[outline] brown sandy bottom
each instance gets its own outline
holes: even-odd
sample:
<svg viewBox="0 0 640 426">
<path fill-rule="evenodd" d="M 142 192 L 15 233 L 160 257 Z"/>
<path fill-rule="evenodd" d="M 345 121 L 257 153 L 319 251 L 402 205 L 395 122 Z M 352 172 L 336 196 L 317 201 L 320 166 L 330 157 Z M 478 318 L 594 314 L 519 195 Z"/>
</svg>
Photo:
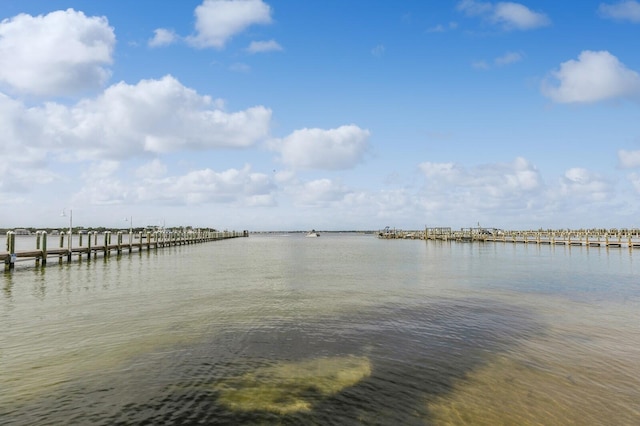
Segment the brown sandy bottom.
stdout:
<svg viewBox="0 0 640 426">
<path fill-rule="evenodd" d="M 371 365 L 369 360 L 364 357 L 345 356 L 345 357 L 318 358 L 299 362 L 279 363 L 275 365 L 264 367 L 234 379 L 224 381 L 215 387 L 220 393 L 220 401 L 230 409 L 248 411 L 260 410 L 281 414 L 287 414 L 297 412 L 307 412 L 311 410 L 315 399 L 334 395 L 347 387 L 356 385 L 362 379 L 371 376 Z"/>
<path fill-rule="evenodd" d="M 599 352 L 600 343 L 589 349 L 594 342 L 588 339 L 581 343 L 537 340 L 526 342 L 520 351 L 497 355 L 493 361 L 470 373 L 453 387 L 452 392 L 427 403 L 434 424 L 451 425 L 471 424 L 481 425 L 636 425 L 640 419 L 640 377 L 635 372 L 640 371 L 640 354 L 636 348 L 618 346 L 618 351 Z"/>
</svg>

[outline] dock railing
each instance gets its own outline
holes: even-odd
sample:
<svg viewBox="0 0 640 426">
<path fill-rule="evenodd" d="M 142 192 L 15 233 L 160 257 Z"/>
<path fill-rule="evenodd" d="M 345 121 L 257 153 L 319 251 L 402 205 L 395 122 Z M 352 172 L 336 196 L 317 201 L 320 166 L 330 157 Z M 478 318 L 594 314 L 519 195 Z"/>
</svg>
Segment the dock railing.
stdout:
<svg viewBox="0 0 640 426">
<path fill-rule="evenodd" d="M 36 266 L 46 266 L 48 259 L 57 258 L 60 264 L 65 258 L 68 263 L 75 257 L 80 260 L 83 256 L 87 259 L 95 258 L 100 254 L 106 257 L 113 253 L 120 254 L 147 251 L 167 247 L 200 243 L 240 237 L 248 237 L 248 231 L 239 232 L 234 231 L 191 230 L 185 232 L 177 231 L 151 231 L 129 232 L 117 231 L 115 234 L 108 230 L 101 234 L 97 232 L 80 233 L 76 234 L 77 238 L 68 232 L 60 232 L 58 239 L 58 248 L 48 247 L 49 237 L 46 231 L 37 231 L 35 237 L 35 249 L 21 250 L 16 250 L 16 232 L 8 231 L 6 235 L 6 251 L 0 253 L 0 262 L 4 263 L 6 272 L 12 270 L 17 262 L 28 261 L 34 261 Z M 124 241 L 124 234 L 128 235 L 128 240 Z M 78 246 L 72 246 L 75 239 Z"/>
<path fill-rule="evenodd" d="M 640 229 L 591 229 L 571 230 L 567 229 L 559 230 L 505 230 L 494 228 L 462 228 L 458 230 L 453 230 L 448 227 L 425 227 L 424 231 L 402 231 L 394 229 L 390 231 L 388 227 L 378 233 L 378 238 L 389 239 L 413 239 L 418 238 L 429 240 L 464 242 L 482 242 L 554 245 L 640 249 Z"/>
</svg>

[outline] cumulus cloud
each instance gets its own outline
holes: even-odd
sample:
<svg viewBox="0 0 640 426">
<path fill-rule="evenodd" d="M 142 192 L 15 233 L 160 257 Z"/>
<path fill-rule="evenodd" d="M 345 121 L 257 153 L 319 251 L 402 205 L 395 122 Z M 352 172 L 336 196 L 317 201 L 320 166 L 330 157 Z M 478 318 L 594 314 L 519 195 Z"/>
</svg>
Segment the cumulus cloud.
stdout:
<svg viewBox="0 0 640 426">
<path fill-rule="evenodd" d="M 499 2 L 494 4 L 487 2 L 480 2 L 473 0 L 462 0 L 457 4 L 457 9 L 469 16 L 479 16 L 491 23 L 501 26 L 504 30 L 529 30 L 549 25 L 551 21 L 545 14 L 533 11 L 520 3 L 508 2 Z"/>
<path fill-rule="evenodd" d="M 157 28 L 159 29 L 154 30 L 154 37 L 149 40 L 148 45 L 151 47 L 157 47 L 166 46 L 175 43 L 179 38 L 176 33 L 172 30 L 161 28 Z"/>
<path fill-rule="evenodd" d="M 110 72 L 107 66 L 111 64 L 113 51 L 116 40 L 114 32 L 105 17 L 87 17 L 84 13 L 69 9 L 36 16 L 22 14 L 0 22 L 0 82 L 19 92 L 38 95 L 68 96 L 99 88 L 110 78 Z"/>
<path fill-rule="evenodd" d="M 334 129 L 326 130 L 317 128 L 296 130 L 284 139 L 273 141 L 271 147 L 276 151 L 280 152 L 282 162 L 296 169 L 326 169 L 330 170 L 347 169 L 353 167 L 362 160 L 368 148 L 369 131 L 362 129 L 355 125 L 346 125 Z"/>
<path fill-rule="evenodd" d="M 195 170 L 181 176 L 173 176 L 156 179 L 146 179 L 143 185 L 139 185 L 136 189 L 136 198 L 140 201 L 161 201 L 180 204 L 184 203 L 194 205 L 214 202 L 256 206 L 257 205 L 271 205 L 275 202 L 274 193 L 276 187 L 271 178 L 266 174 L 253 172 L 248 164 L 241 169 L 232 168 L 219 172 L 209 169 Z"/>
<path fill-rule="evenodd" d="M 626 20 L 637 23 L 640 23 L 640 2 L 633 0 L 627 0 L 612 4 L 603 3 L 599 7 L 599 13 L 604 17 L 617 20 Z"/>
<path fill-rule="evenodd" d="M 196 35 L 187 38 L 188 42 L 197 48 L 206 48 L 210 47 L 222 49 L 229 39 L 254 24 L 268 24 L 272 22 L 270 6 L 261 0 L 206 0 L 195 9 L 196 22 Z"/>
<path fill-rule="evenodd" d="M 121 159 L 153 153 L 162 153 L 183 150 L 204 150 L 222 148 L 247 148 L 266 138 L 270 129 L 271 110 L 259 105 L 242 111 L 228 112 L 220 108 L 220 103 L 185 86 L 170 75 L 158 80 L 143 80 L 135 85 L 119 83 L 108 88 L 97 98 L 83 100 L 72 106 L 67 106 L 51 102 L 42 107 L 27 108 L 19 102 L 0 96 L 0 110 L 7 113 L 0 118 L 0 131 L 12 136 L 9 142 L 3 139 L 2 144 L 10 143 L 20 146 L 24 156 L 31 147 L 35 153 L 48 152 L 71 161 L 86 159 Z"/>
<path fill-rule="evenodd" d="M 551 76 L 542 83 L 542 93 L 557 103 L 587 103 L 618 98 L 640 98 L 640 75 L 627 67 L 608 51 L 582 51 L 577 60 L 570 60 L 561 64 L 559 69 L 551 72 Z"/>
<path fill-rule="evenodd" d="M 409 200 L 412 204 L 420 206 L 420 210 L 424 211 L 432 225 L 438 220 L 445 225 L 452 222 L 465 223 L 473 223 L 487 217 L 499 217 L 504 218 L 510 215 L 515 215 L 527 210 L 532 211 L 541 204 L 540 199 L 544 189 L 537 169 L 523 158 L 517 158 L 511 163 L 488 164 L 468 167 L 451 162 L 440 163 L 434 162 L 423 162 L 418 166 L 424 178 L 423 184 L 415 200 Z M 496 214 L 497 209 L 500 213 Z"/>
<path fill-rule="evenodd" d="M 640 168 L 640 150 L 635 151 L 619 150 L 618 153 L 618 158 L 620 167 L 625 169 L 634 168 Z"/>
<path fill-rule="evenodd" d="M 446 210 L 444 211 L 456 210 L 456 214 L 487 211 L 498 208 L 503 215 L 507 211 L 520 211 L 532 209 L 543 204 L 545 189 L 539 172 L 533 165 L 523 158 L 517 158 L 510 163 L 498 164 L 490 164 L 467 168 L 454 163 L 441 163 L 423 162 L 419 167 L 425 178 L 422 196 L 422 203 L 424 208 L 433 211 Z"/>
<path fill-rule="evenodd" d="M 145 166 L 146 170 L 139 170 L 135 173 L 139 179 L 124 181 L 121 177 L 114 175 L 108 176 L 103 173 L 94 173 L 95 168 L 101 169 L 101 163 L 89 165 L 83 177 L 83 185 L 73 198 L 84 204 L 99 205 L 111 205 L 145 203 L 159 203 L 167 205 L 203 205 L 211 203 L 220 203 L 241 206 L 269 206 L 275 204 L 276 185 L 267 174 L 253 172 L 249 164 L 240 169 L 232 168 L 220 172 L 208 168 L 190 171 L 183 175 L 166 175 L 165 166 L 155 161 Z M 149 173 L 150 169 L 163 169 L 153 170 Z"/>
<path fill-rule="evenodd" d="M 613 191 L 612 185 L 602 177 L 583 168 L 572 168 L 566 171 L 560 183 L 561 194 L 571 196 L 575 198 L 583 198 L 592 201 L 603 201 L 607 199 L 612 195 Z"/>
<path fill-rule="evenodd" d="M 478 167 L 474 169 L 466 169 L 453 163 L 437 163 L 425 162 L 420 164 L 419 168 L 427 179 L 428 186 L 437 187 L 443 184 L 461 187 L 472 187 L 488 195 L 500 197 L 537 189 L 542 185 L 538 170 L 524 158 L 518 157 L 512 163 L 502 164 L 496 164 Z"/>
<path fill-rule="evenodd" d="M 182 150 L 199 150 L 219 148 L 241 148 L 251 146 L 267 136 L 269 130 L 271 111 L 263 106 L 253 107 L 243 111 L 229 113 L 217 108 L 210 97 L 200 95 L 192 89 L 186 87 L 173 77 L 166 76 L 159 80 L 142 80 L 136 85 L 120 83 L 110 87 L 98 99 L 82 101 L 71 109 L 52 112 L 53 118 L 63 123 L 60 133 L 76 140 L 81 155 L 97 156 L 102 155 L 118 158 L 145 153 L 161 153 Z M 96 141 L 87 146 L 88 141 Z"/>
<path fill-rule="evenodd" d="M 349 191 L 343 184 L 327 179 L 319 179 L 304 183 L 298 189 L 298 190 L 294 196 L 294 202 L 301 205 L 315 206 L 320 205 L 326 205 L 329 203 L 342 201 Z"/>
<path fill-rule="evenodd" d="M 283 47 L 274 40 L 269 40 L 267 41 L 252 41 L 247 49 L 248 53 L 260 53 L 276 51 L 283 51 Z"/>
</svg>

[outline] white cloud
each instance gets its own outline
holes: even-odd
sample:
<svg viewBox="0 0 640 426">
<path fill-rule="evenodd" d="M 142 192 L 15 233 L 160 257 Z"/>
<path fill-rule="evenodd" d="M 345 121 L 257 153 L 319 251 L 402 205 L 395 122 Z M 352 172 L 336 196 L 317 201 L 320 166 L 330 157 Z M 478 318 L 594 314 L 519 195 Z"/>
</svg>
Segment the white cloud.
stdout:
<svg viewBox="0 0 640 426">
<path fill-rule="evenodd" d="M 505 209 L 522 210 L 530 209 L 539 200 L 544 189 L 540 175 L 536 168 L 523 158 L 516 158 L 513 162 L 505 164 L 493 164 L 468 168 L 452 163 L 440 163 L 424 162 L 418 166 L 425 177 L 425 183 L 423 196 L 430 208 L 436 210 L 441 209 L 450 210 L 454 207 L 463 211 L 486 211 L 501 207 Z"/>
<path fill-rule="evenodd" d="M 637 173 L 633 172 L 635 173 L 630 173 L 627 178 L 637 193 L 640 194 L 640 173 Z"/>
<path fill-rule="evenodd" d="M 157 28 L 159 29 L 154 30 L 154 37 L 148 41 L 148 45 L 151 47 L 157 47 L 166 46 L 175 43 L 179 38 L 176 33 L 172 30 L 161 28 Z"/>
<path fill-rule="evenodd" d="M 266 137 L 269 130 L 271 111 L 261 106 L 253 107 L 243 111 L 228 113 L 215 107 L 210 97 L 199 95 L 193 90 L 182 85 L 173 77 L 167 76 L 159 80 L 143 80 L 136 85 L 120 83 L 107 89 L 103 95 L 94 100 L 85 100 L 71 109 L 62 111 L 50 118 L 62 121 L 64 126 L 58 131 L 71 139 L 75 139 L 80 156 L 121 158 L 146 152 L 159 153 L 183 150 L 199 150 L 219 148 L 241 148 L 251 146 Z"/>
<path fill-rule="evenodd" d="M 527 30 L 549 25 L 550 21 L 548 17 L 544 14 L 532 11 L 522 4 L 509 2 L 500 2 L 502 3 L 497 3 L 493 12 L 492 20 L 498 24 L 502 24 L 505 28 L 514 29 Z"/>
<path fill-rule="evenodd" d="M 640 150 L 634 151 L 618 150 L 618 158 L 620 167 L 627 169 L 632 168 L 640 168 Z"/>
<path fill-rule="evenodd" d="M 603 201 L 611 197 L 613 193 L 613 189 L 610 183 L 602 177 L 583 168 L 571 168 L 565 172 L 564 176 L 561 180 L 560 187 L 560 192 L 562 196 L 570 196 L 573 198 L 582 198 L 591 201 Z"/>
<path fill-rule="evenodd" d="M 236 112 L 227 112 L 219 108 L 221 103 L 184 86 L 173 77 L 167 76 L 159 80 L 143 80 L 135 85 L 120 83 L 107 88 L 102 95 L 93 99 L 86 99 L 70 107 L 55 103 L 48 103 L 41 107 L 27 108 L 19 102 L 0 96 L 0 111 L 5 113 L 0 118 L 0 131 L 12 138 L 0 138 L 0 148 L 7 149 L 18 146 L 23 156 L 31 156 L 36 160 L 50 153 L 69 161 L 88 159 L 121 159 L 153 153 L 160 153 L 184 150 L 204 150 L 222 148 L 246 148 L 268 138 L 272 111 L 260 105 Z"/>
<path fill-rule="evenodd" d="M 162 163 L 159 159 L 155 159 L 143 165 L 136 169 L 135 173 L 136 177 L 143 179 L 153 179 L 160 178 L 166 175 L 168 169 L 166 165 Z"/>
<path fill-rule="evenodd" d="M 542 93 L 556 102 L 563 103 L 586 103 L 618 98 L 638 98 L 640 94 L 640 74 L 628 68 L 614 56 L 606 51 L 582 51 L 577 60 L 570 60 L 561 64 L 559 70 L 552 71 L 551 76 L 542 83 Z"/>
<path fill-rule="evenodd" d="M 443 182 L 452 183 L 456 183 L 460 177 L 465 172 L 453 163 L 440 163 L 424 162 L 419 165 L 419 168 L 428 179 L 435 179 Z"/>
<path fill-rule="evenodd" d="M 519 62 L 523 59 L 523 55 L 521 53 L 515 52 L 508 52 L 503 55 L 499 57 L 495 58 L 494 63 L 498 66 L 503 66 Z"/>
<path fill-rule="evenodd" d="M 213 203 L 218 203 L 249 207 L 275 205 L 277 187 L 268 175 L 254 172 L 248 164 L 240 169 L 232 168 L 218 172 L 208 168 L 191 171 L 183 175 L 164 176 L 164 171 L 156 176 L 151 173 L 137 173 L 139 180 L 124 179 L 120 177 L 93 173 L 93 165 L 89 165 L 83 179 L 84 186 L 73 197 L 79 203 L 92 205 L 145 204 L 182 205 L 203 205 Z M 164 169 L 165 166 L 156 161 L 148 164 L 152 168 Z"/>
<path fill-rule="evenodd" d="M 520 3 L 508 2 L 499 2 L 495 4 L 487 2 L 480 2 L 473 0 L 462 0 L 457 4 L 457 9 L 469 16 L 479 16 L 494 24 L 500 25 L 506 30 L 529 30 L 549 25 L 551 21 L 545 14 L 533 11 Z"/>
<path fill-rule="evenodd" d="M 126 202 L 129 203 L 133 201 L 131 195 L 128 191 L 128 185 L 117 179 L 111 178 L 99 178 L 89 174 L 90 178 L 84 182 L 83 186 L 73 197 L 73 204 L 105 206 L 119 205 Z"/>
<path fill-rule="evenodd" d="M 268 24 L 272 22 L 270 6 L 260 0 L 206 0 L 195 9 L 196 22 L 196 35 L 188 38 L 187 41 L 194 46 L 200 48 L 212 47 L 222 49 L 229 39 L 254 24 Z"/>
<path fill-rule="evenodd" d="M 282 162 L 296 169 L 328 169 L 332 170 L 352 168 L 362 160 L 368 148 L 369 131 L 362 129 L 355 125 L 346 125 L 334 129 L 326 130 L 317 128 L 296 130 L 284 139 L 272 142 L 272 148 L 280 153 Z"/>
<path fill-rule="evenodd" d="M 516 52 L 507 52 L 501 56 L 494 59 L 491 64 L 485 60 L 480 60 L 476 61 L 471 64 L 473 68 L 481 70 L 488 70 L 494 67 L 501 67 L 509 65 L 521 61 L 523 58 L 523 54 Z"/>
<path fill-rule="evenodd" d="M 480 2 L 473 0 L 462 0 L 457 4 L 457 9 L 463 12 L 469 16 L 477 16 L 491 14 L 493 10 L 493 5 L 489 3 L 484 2 Z"/>
<path fill-rule="evenodd" d="M 72 95 L 99 88 L 109 79 L 110 71 L 105 67 L 112 63 L 112 55 L 116 39 L 113 31 L 105 17 L 86 17 L 84 13 L 68 9 L 34 17 L 25 13 L 0 22 L 0 82 L 20 92 L 38 95 Z"/>
<path fill-rule="evenodd" d="M 636 23 L 640 23 L 640 2 L 633 0 L 627 0 L 612 4 L 603 3 L 599 5 L 599 13 L 604 17 L 619 20 L 628 20 Z"/>
<path fill-rule="evenodd" d="M 230 203 L 242 205 L 271 205 L 275 202 L 274 193 L 276 187 L 272 180 L 265 174 L 252 172 L 251 167 L 247 165 L 240 169 L 230 169 L 220 172 L 209 169 L 204 169 L 192 171 L 182 176 L 174 176 L 158 179 L 146 179 L 143 185 L 138 186 L 136 192 L 138 201 L 155 201 L 160 200 L 171 203 L 202 204 L 213 202 L 224 203 Z"/>
<path fill-rule="evenodd" d="M 297 188 L 296 192 L 293 196 L 294 202 L 301 205 L 314 206 L 325 206 L 332 203 L 342 201 L 349 191 L 343 184 L 327 179 L 318 179 L 305 183 Z"/>
<path fill-rule="evenodd" d="M 99 161 L 91 164 L 88 170 L 83 174 L 83 178 L 88 178 L 92 177 L 97 178 L 109 178 L 115 175 L 115 173 L 119 170 L 120 166 L 120 162 L 111 160 L 106 160 L 102 161 Z"/>
<path fill-rule="evenodd" d="M 419 165 L 427 180 L 427 186 L 434 188 L 443 184 L 452 185 L 459 187 L 474 188 L 475 191 L 496 197 L 503 197 L 537 189 L 542 185 L 538 170 L 525 159 L 518 157 L 512 163 L 487 165 L 468 170 L 452 163 L 436 163 L 426 162 Z"/>
<path fill-rule="evenodd" d="M 274 40 L 269 40 L 267 41 L 252 41 L 247 49 L 248 53 L 259 53 L 275 51 L 283 51 L 283 47 Z"/>
<path fill-rule="evenodd" d="M 555 180 L 549 185 L 543 182 L 540 172 L 524 158 L 517 158 L 512 162 L 465 167 L 452 163 L 421 163 L 420 168 L 425 178 L 423 187 L 415 204 L 420 204 L 431 224 L 441 223 L 447 226 L 451 223 L 475 223 L 478 219 L 485 226 L 505 226 L 505 222 L 518 223 L 522 226 L 534 226 L 537 220 L 570 226 L 591 221 L 604 206 L 616 206 L 615 187 L 611 180 L 586 169 L 577 167 L 568 169 L 561 178 Z M 497 217 L 501 223 L 495 223 Z M 568 217 L 572 221 L 567 223 Z"/>
</svg>

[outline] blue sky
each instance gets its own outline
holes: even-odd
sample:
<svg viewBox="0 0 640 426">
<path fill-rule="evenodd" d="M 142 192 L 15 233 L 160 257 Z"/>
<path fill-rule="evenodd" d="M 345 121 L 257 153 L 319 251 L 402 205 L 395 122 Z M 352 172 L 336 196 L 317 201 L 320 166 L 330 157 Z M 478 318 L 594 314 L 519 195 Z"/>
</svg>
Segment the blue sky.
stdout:
<svg viewBox="0 0 640 426">
<path fill-rule="evenodd" d="M 124 218 L 132 217 L 134 225 L 205 226 L 227 229 L 270 230 L 420 228 L 427 226 L 483 226 L 515 229 L 602 227 L 640 227 L 640 0 L 563 2 L 552 0 L 513 2 L 474 1 L 319 1 L 249 0 L 113 1 L 2 0 L 0 12 L 0 227 L 63 227 L 69 223 L 59 212 L 72 209 L 75 226 L 129 227 Z"/>
</svg>

